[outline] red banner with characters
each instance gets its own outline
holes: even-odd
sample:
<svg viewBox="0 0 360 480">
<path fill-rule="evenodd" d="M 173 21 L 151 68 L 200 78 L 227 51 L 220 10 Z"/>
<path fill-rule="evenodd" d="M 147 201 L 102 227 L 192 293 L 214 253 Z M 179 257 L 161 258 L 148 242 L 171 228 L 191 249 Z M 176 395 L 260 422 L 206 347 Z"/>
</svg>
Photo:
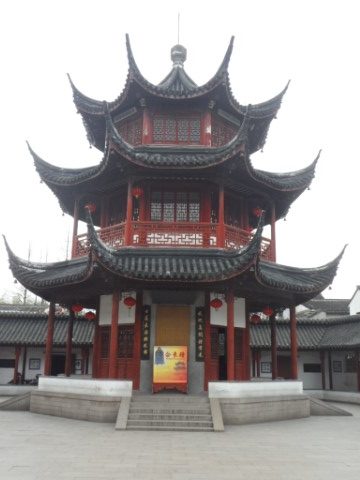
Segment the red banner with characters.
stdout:
<svg viewBox="0 0 360 480">
<path fill-rule="evenodd" d="M 187 369 L 188 363 L 188 357 L 187 346 L 154 346 L 153 384 L 169 384 L 173 385 L 180 384 L 187 384 L 187 377 L 188 373 Z"/>
</svg>

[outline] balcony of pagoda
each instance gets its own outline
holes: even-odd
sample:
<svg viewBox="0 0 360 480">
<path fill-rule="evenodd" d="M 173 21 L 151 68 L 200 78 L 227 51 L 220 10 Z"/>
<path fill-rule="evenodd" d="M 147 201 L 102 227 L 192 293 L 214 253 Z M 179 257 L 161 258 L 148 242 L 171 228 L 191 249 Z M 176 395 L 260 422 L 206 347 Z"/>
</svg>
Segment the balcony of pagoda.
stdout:
<svg viewBox="0 0 360 480">
<path fill-rule="evenodd" d="M 97 234 L 104 244 L 115 249 L 119 249 L 126 246 L 140 247 L 175 248 L 223 248 L 227 250 L 238 250 L 248 245 L 253 237 L 253 233 L 231 225 L 221 225 L 217 223 L 162 222 L 148 221 L 133 221 L 128 229 L 125 222 L 103 228 L 97 229 Z M 88 255 L 90 248 L 87 233 L 74 236 L 72 258 Z M 261 257 L 267 260 L 274 260 L 272 250 L 271 240 L 263 236 L 261 244 Z"/>
</svg>

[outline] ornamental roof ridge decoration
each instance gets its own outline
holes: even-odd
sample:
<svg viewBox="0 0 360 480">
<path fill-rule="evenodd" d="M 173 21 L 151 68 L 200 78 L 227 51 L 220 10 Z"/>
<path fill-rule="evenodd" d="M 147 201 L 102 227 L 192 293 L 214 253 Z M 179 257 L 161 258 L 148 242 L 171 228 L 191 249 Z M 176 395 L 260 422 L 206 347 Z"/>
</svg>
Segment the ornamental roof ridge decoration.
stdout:
<svg viewBox="0 0 360 480">
<path fill-rule="evenodd" d="M 156 247 L 152 248 L 126 247 L 115 249 L 104 244 L 98 236 L 95 230 L 89 210 L 87 216 L 88 240 L 97 262 L 107 270 L 114 274 L 133 279 L 165 281 L 182 281 L 186 280 L 195 282 L 222 281 L 238 276 L 255 264 L 260 252 L 265 212 L 260 216 L 257 229 L 249 244 L 239 250 L 231 251 L 207 249 L 197 249 L 193 257 L 194 249 L 188 248 L 167 249 Z"/>
<path fill-rule="evenodd" d="M 264 286 L 272 288 L 279 289 L 295 293 L 308 293 L 321 292 L 331 284 L 336 274 L 340 262 L 346 249 L 347 245 L 345 245 L 338 256 L 334 259 L 326 264 L 319 267 L 311 268 L 305 268 L 291 267 L 259 259 L 256 265 L 255 274 L 257 281 Z M 289 279 L 294 273 L 300 281 L 296 285 L 292 285 Z"/>
<path fill-rule="evenodd" d="M 167 98 L 176 99 L 193 98 L 208 94 L 218 86 L 223 84 L 231 105 L 242 116 L 247 107 L 239 104 L 233 95 L 229 79 L 228 68 L 233 48 L 234 40 L 234 36 L 231 37 L 226 53 L 215 75 L 207 82 L 201 86 L 197 86 L 179 65 L 174 65 L 171 71 L 160 84 L 155 85 L 145 79 L 137 65 L 131 48 L 129 36 L 130 35 L 126 34 L 126 45 L 129 69 L 124 88 L 117 98 L 109 103 L 109 108 L 111 113 L 120 107 L 127 96 L 131 85 L 134 81 L 139 85 L 147 92 L 156 96 Z M 92 98 L 84 94 L 76 87 L 69 74 L 67 74 L 73 93 L 75 105 L 77 106 L 78 112 L 98 116 L 104 116 L 103 102 Z M 282 99 L 289 85 L 289 80 L 286 87 L 278 94 L 269 100 L 251 106 L 249 114 L 251 118 L 257 119 L 266 118 L 273 118 L 280 107 Z M 182 69 L 182 73 L 178 72 Z"/>
<path fill-rule="evenodd" d="M 152 93 L 162 96 L 169 96 L 172 98 L 187 98 L 200 95 L 208 92 L 212 90 L 223 81 L 228 71 L 228 67 L 233 48 L 234 36 L 231 37 L 226 53 L 215 75 L 207 82 L 201 86 L 197 86 L 185 72 L 179 75 L 179 65 L 174 65 L 170 72 L 160 84 L 155 85 L 148 81 L 141 73 L 135 61 L 130 42 L 130 37 L 126 33 L 126 44 L 129 66 L 129 70 L 130 78 L 135 80 L 146 90 Z M 180 79 L 181 83 L 180 88 L 176 88 L 176 82 Z"/>
</svg>

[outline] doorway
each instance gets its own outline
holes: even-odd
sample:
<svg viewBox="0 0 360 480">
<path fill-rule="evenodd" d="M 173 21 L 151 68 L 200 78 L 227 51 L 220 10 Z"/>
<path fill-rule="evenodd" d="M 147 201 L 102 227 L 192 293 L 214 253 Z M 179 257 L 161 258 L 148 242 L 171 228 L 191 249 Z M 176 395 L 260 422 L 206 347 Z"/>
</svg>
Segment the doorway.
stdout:
<svg viewBox="0 0 360 480">
<path fill-rule="evenodd" d="M 189 349 L 190 337 L 190 306 L 162 305 L 158 305 L 156 312 L 156 324 L 155 345 L 164 346 L 187 346 Z"/>
<path fill-rule="evenodd" d="M 64 374 L 65 372 L 65 354 L 54 354 L 52 355 L 51 368 L 51 376 L 56 376 L 60 374 Z"/>
</svg>

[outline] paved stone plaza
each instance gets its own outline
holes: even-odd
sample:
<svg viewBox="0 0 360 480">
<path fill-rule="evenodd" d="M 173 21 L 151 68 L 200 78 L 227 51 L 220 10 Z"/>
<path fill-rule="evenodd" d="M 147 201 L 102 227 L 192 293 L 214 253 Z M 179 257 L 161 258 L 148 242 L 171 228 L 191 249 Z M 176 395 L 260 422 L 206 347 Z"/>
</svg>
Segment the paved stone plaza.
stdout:
<svg viewBox="0 0 360 480">
<path fill-rule="evenodd" d="M 174 480 L 195 480 L 262 479 L 273 480 L 310 479 L 325 480 L 335 479 L 358 480 L 360 473 L 360 406 L 345 406 L 355 415 L 351 417 L 312 417 L 304 419 L 235 427 L 227 427 L 224 433 L 141 432 L 115 431 L 113 424 L 98 424 L 21 412 L 0 412 L 0 479 L 5 480 L 101 480 L 105 479 Z"/>
</svg>

